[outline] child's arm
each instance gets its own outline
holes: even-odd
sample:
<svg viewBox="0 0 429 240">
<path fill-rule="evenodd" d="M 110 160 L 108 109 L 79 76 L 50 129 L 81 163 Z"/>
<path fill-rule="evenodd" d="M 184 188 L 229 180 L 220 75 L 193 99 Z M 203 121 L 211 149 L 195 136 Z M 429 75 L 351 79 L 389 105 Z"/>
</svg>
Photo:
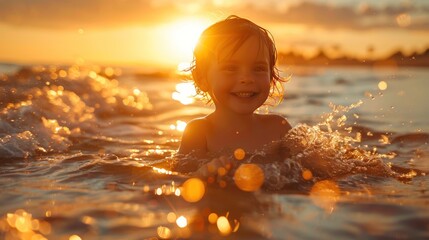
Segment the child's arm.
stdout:
<svg viewBox="0 0 429 240">
<path fill-rule="evenodd" d="M 207 144 L 206 137 L 207 127 L 207 123 L 205 119 L 201 118 L 202 119 L 195 119 L 188 123 L 182 137 L 181 143 L 178 152 L 180 154 L 187 154 L 193 151 L 197 153 L 204 154 L 207 152 Z"/>
</svg>

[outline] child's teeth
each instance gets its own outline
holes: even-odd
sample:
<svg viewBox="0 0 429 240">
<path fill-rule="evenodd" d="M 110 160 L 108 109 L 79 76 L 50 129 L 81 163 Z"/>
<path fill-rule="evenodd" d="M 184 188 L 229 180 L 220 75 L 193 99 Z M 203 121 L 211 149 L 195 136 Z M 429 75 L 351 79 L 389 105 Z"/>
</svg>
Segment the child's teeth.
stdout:
<svg viewBox="0 0 429 240">
<path fill-rule="evenodd" d="M 253 95 L 253 93 L 236 93 L 237 96 L 242 97 L 249 97 Z"/>
</svg>

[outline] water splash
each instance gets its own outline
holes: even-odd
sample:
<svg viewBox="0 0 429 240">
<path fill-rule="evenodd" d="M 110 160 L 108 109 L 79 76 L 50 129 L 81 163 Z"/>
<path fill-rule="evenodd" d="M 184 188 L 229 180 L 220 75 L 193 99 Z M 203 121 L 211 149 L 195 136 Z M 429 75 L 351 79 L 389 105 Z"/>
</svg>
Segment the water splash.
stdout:
<svg viewBox="0 0 429 240">
<path fill-rule="evenodd" d="M 77 66 L 64 67 L 56 66 L 37 66 L 29 68 L 24 67 L 14 75 L 3 77 L 0 83 L 0 91 L 8 94 L 0 94 L 0 155 L 5 158 L 34 156 L 40 153 L 56 153 L 65 151 L 72 145 L 72 138 L 82 136 L 88 133 L 98 132 L 100 123 L 99 119 L 120 114 L 131 115 L 144 114 L 144 110 L 150 110 L 152 106 L 148 98 L 147 94 L 137 89 L 127 89 L 120 86 L 112 69 L 84 68 Z"/>
<path fill-rule="evenodd" d="M 209 182 L 217 182 L 221 185 L 225 185 L 225 180 L 231 184 L 236 179 L 254 179 L 254 176 L 236 176 L 240 167 L 246 164 L 257 164 L 262 171 L 263 180 L 264 188 L 270 190 L 279 190 L 287 186 L 311 182 L 315 183 L 327 179 L 335 179 L 347 176 L 358 174 L 395 178 L 399 180 L 408 180 L 419 174 L 415 170 L 393 167 L 389 161 L 397 155 L 393 152 L 385 153 L 378 153 L 376 147 L 372 148 L 360 145 L 362 138 L 362 132 L 355 131 L 356 136 L 351 136 L 353 128 L 346 125 L 347 118 L 344 113 L 360 106 L 364 102 L 360 101 L 348 106 L 329 104 L 333 111 L 322 116 L 323 120 L 318 124 L 311 126 L 304 124 L 298 124 L 293 128 L 279 141 L 266 145 L 260 150 L 253 153 L 245 154 L 241 149 L 237 149 L 231 153 L 224 152 L 216 156 L 211 156 L 203 158 L 190 154 L 186 156 L 177 156 L 175 160 L 175 169 L 180 172 L 185 172 L 195 175 L 216 175 L 220 169 L 210 169 L 214 162 L 227 162 L 232 163 L 232 167 L 226 168 L 229 173 L 207 178 Z M 384 145 L 390 144 L 389 137 L 381 133 L 379 142 Z M 238 151 L 241 157 L 236 157 Z M 244 183 L 252 185 L 251 181 Z M 208 169 L 208 171 L 201 171 L 201 169 Z"/>
</svg>

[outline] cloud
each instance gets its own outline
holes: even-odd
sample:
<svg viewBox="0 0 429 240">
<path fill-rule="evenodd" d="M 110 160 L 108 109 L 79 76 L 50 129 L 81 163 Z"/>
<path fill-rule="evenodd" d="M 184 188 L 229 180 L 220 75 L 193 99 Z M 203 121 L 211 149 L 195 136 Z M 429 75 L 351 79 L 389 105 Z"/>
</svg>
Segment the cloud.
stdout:
<svg viewBox="0 0 429 240">
<path fill-rule="evenodd" d="M 181 6 L 170 1 L 130 0 L 29 0 L 0 0 L 0 22 L 10 25 L 17 26 L 64 29 L 87 27 L 99 28 L 106 27 L 118 27 L 132 25 L 144 25 L 149 23 L 166 21 L 186 12 Z"/>
<path fill-rule="evenodd" d="M 247 17 L 257 22 L 272 23 L 297 24 L 328 29 L 345 29 L 362 30 L 386 28 L 398 28 L 396 16 L 406 13 L 410 18 L 410 24 L 405 27 L 411 30 L 429 30 L 429 6 L 399 5 L 389 5 L 385 7 L 377 7 L 363 3 L 358 6 L 325 4 L 314 2 L 301 1 L 286 8 L 279 8 L 274 0 L 263 4 L 247 3 L 243 1 L 239 1 L 232 4 L 220 1 L 206 0 L 202 1 L 192 0 L 179 1 L 171 0 L 44 0 L 0 0 L 0 23 L 17 26 L 62 29 L 91 28 L 108 28 L 135 25 L 145 25 L 169 21 L 175 18 L 194 15 L 217 16 L 224 17 L 231 14 Z"/>
<path fill-rule="evenodd" d="M 330 5 L 313 2 L 302 2 L 291 6 L 287 10 L 279 11 L 281 10 L 273 11 L 274 7 L 270 9 L 256 9 L 249 6 L 247 12 L 252 19 L 258 19 L 264 21 L 268 21 L 280 23 L 284 23 L 299 24 L 312 27 L 317 27 L 327 29 L 339 29 L 362 30 L 390 28 L 398 28 L 397 17 L 404 13 L 410 20 L 410 24 L 405 27 L 411 30 L 429 30 L 429 7 L 418 8 L 414 6 L 389 6 L 382 8 L 377 8 L 366 4 L 362 4 L 357 7 L 346 5 Z"/>
</svg>

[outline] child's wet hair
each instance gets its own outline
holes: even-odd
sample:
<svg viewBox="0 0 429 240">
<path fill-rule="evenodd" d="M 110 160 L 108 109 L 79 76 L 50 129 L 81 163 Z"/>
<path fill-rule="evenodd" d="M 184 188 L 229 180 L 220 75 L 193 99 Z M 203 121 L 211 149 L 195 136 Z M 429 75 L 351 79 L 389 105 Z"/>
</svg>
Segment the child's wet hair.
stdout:
<svg viewBox="0 0 429 240">
<path fill-rule="evenodd" d="M 283 87 L 281 83 L 285 81 L 280 75 L 276 66 L 277 56 L 277 52 L 273 38 L 270 32 L 264 28 L 257 25 L 250 20 L 233 15 L 232 15 L 223 20 L 212 25 L 203 31 L 194 50 L 194 58 L 190 69 L 193 75 L 194 84 L 198 94 L 202 96 L 210 103 L 210 98 L 208 93 L 201 90 L 201 86 L 203 77 L 207 72 L 209 64 L 215 59 L 219 60 L 220 51 L 224 51 L 226 46 L 232 46 L 232 50 L 227 55 L 233 55 L 248 38 L 253 37 L 257 37 L 260 44 L 258 51 L 263 47 L 267 48 L 269 57 L 270 79 L 271 88 L 269 97 L 279 102 L 283 99 Z"/>
</svg>

